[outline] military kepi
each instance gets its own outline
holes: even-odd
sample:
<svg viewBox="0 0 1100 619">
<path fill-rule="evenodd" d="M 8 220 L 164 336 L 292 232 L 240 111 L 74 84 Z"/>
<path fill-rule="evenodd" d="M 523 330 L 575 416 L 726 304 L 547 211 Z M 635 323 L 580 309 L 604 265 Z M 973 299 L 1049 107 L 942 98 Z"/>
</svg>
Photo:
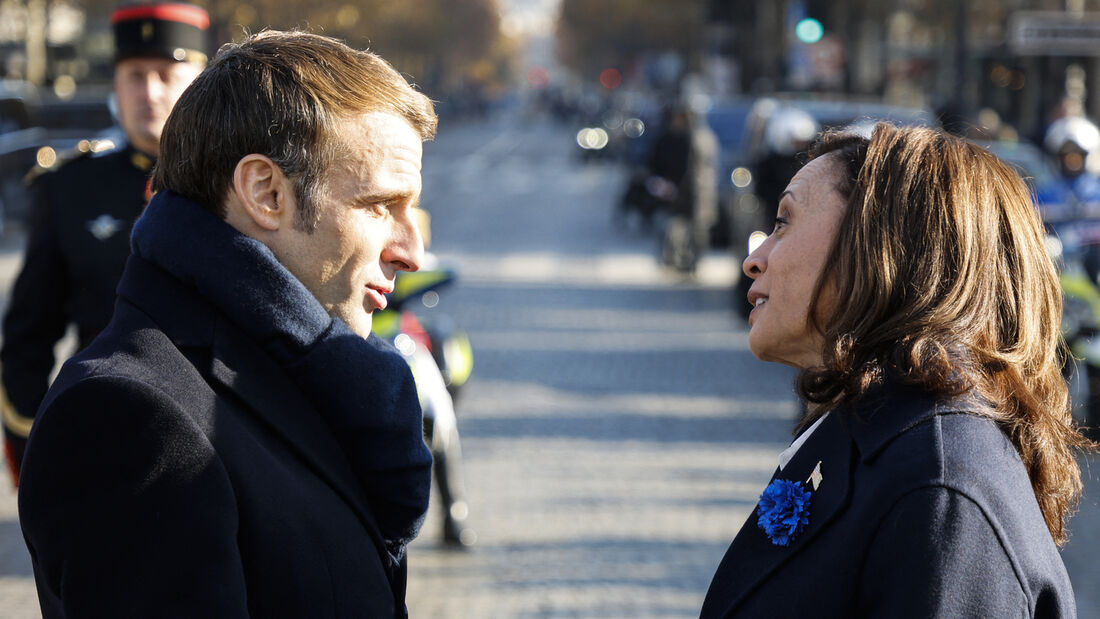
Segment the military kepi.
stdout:
<svg viewBox="0 0 1100 619">
<path fill-rule="evenodd" d="M 115 62 L 133 57 L 161 57 L 184 61 L 205 63 L 205 32 L 209 26 L 209 15 L 206 10 L 196 5 L 181 3 L 144 3 L 123 5 L 116 9 L 110 17 L 115 39 Z"/>
</svg>

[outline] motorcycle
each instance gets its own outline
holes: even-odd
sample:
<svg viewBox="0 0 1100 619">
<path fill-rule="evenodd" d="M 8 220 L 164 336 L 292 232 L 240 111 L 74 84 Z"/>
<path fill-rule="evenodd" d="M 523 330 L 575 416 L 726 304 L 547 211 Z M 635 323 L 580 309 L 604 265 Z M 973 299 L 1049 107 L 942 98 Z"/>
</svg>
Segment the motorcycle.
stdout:
<svg viewBox="0 0 1100 619">
<path fill-rule="evenodd" d="M 1060 226 L 1056 235 L 1047 236 L 1048 249 L 1059 269 L 1059 278 L 1063 295 L 1063 314 L 1061 328 L 1073 359 L 1067 360 L 1066 369 L 1067 379 L 1071 379 L 1075 359 L 1084 370 L 1083 380 L 1087 393 L 1084 403 L 1086 424 L 1091 434 L 1096 435 L 1100 426 L 1100 243 L 1100 221 L 1086 221 Z"/>
<path fill-rule="evenodd" d="M 442 317 L 430 322 L 418 316 L 413 309 L 416 305 L 429 308 L 434 307 L 439 303 L 438 289 L 454 281 L 455 271 L 438 265 L 429 253 L 423 266 L 418 272 L 399 272 L 386 309 L 374 313 L 372 331 L 390 341 L 405 359 L 412 370 L 423 412 L 425 439 L 433 455 L 433 474 L 443 509 L 443 539 L 446 544 L 458 547 L 468 547 L 476 542 L 476 533 L 465 524 L 469 512 L 461 469 L 461 449 L 454 404 L 462 386 L 469 380 L 473 366 L 472 348 L 465 333 L 450 320 Z"/>
</svg>

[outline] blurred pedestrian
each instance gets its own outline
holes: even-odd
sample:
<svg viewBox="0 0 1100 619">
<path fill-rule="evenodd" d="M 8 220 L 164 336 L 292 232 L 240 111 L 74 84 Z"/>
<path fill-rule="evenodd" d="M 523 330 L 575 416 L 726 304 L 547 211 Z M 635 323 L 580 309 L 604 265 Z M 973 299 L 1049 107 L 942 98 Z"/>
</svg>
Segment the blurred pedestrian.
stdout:
<svg viewBox="0 0 1100 619">
<path fill-rule="evenodd" d="M 182 96 L 165 126 L 152 187 L 157 192 L 137 222 L 112 321 L 93 343 L 65 364 L 47 394 L 27 446 L 19 498 L 20 522 L 30 553 L 44 617 L 87 616 L 187 617 L 404 617 L 407 544 L 417 533 L 427 509 L 432 459 L 423 439 L 421 411 L 411 371 L 400 354 L 371 333 L 373 311 L 385 308 L 398 271 L 416 271 L 424 254 L 415 214 L 421 189 L 422 142 L 435 134 L 433 104 L 381 58 L 319 35 L 265 31 L 222 49 Z"/>
<path fill-rule="evenodd" d="M 162 127 L 177 99 L 206 62 L 204 38 L 210 20 L 205 10 L 194 5 L 171 3 L 122 6 L 111 14 L 115 45 L 114 102 L 127 141 L 107 150 L 91 149 L 40 173 L 32 185 L 33 202 L 30 225 L 22 269 L 14 285 L 3 324 L 3 345 L 0 351 L 4 397 L 1 402 L 8 463 L 16 486 L 28 434 L 55 365 L 54 349 L 70 324 L 75 325 L 79 349 L 87 346 L 109 321 L 114 306 L 115 290 L 129 252 L 130 229 L 149 199 L 148 182 L 157 154 Z"/>
<path fill-rule="evenodd" d="M 665 225 L 662 238 L 662 262 L 685 274 L 693 273 L 701 256 L 709 246 L 710 230 L 717 220 L 717 185 L 716 170 L 718 150 L 717 140 L 702 116 L 687 105 L 677 105 L 669 111 L 662 135 L 656 140 L 650 160 L 650 177 L 647 181 L 647 189 L 671 216 Z"/>
<path fill-rule="evenodd" d="M 1078 202 L 1079 210 L 1078 215 L 1085 218 L 1093 218 L 1100 217 L 1100 130 L 1095 123 L 1083 116 L 1064 116 L 1052 122 L 1044 135 L 1043 147 L 1056 163 L 1064 181 L 1073 193 Z"/>
<path fill-rule="evenodd" d="M 754 166 L 756 170 L 756 191 L 765 207 L 766 222 L 769 226 L 774 221 L 781 193 L 804 163 L 806 151 L 821 131 L 819 124 L 809 113 L 797 108 L 786 107 L 778 110 L 769 117 L 764 129 L 763 142 L 765 150 Z"/>
<path fill-rule="evenodd" d="M 702 608 L 702 617 L 1074 617 L 1074 594 L 1057 548 L 1067 540 L 1066 520 L 1082 489 L 1075 450 L 1092 446 L 1077 432 L 1061 367 L 1065 352 L 1060 336 L 1061 295 L 1056 271 L 1044 248 L 1043 229 L 1024 183 L 1015 171 L 982 148 L 935 130 L 878 125 L 870 139 L 850 134 L 828 134 L 783 193 L 774 232 L 743 263 L 752 280 L 749 346 L 755 356 L 801 369 L 796 387 L 811 406 L 794 444 L 780 455 L 780 466 L 718 568 Z"/>
<path fill-rule="evenodd" d="M 806 151 L 822 130 L 817 122 L 807 111 L 792 107 L 783 107 L 774 112 L 767 120 L 763 135 L 764 152 L 754 164 L 756 180 L 755 192 L 763 206 L 761 223 L 766 227 L 771 226 L 775 219 L 781 193 L 804 163 Z M 746 320 L 751 308 L 745 300 L 752 280 L 746 277 L 740 277 L 734 289 L 733 305 Z M 740 252 L 747 248 L 749 238 L 734 239 Z"/>
</svg>

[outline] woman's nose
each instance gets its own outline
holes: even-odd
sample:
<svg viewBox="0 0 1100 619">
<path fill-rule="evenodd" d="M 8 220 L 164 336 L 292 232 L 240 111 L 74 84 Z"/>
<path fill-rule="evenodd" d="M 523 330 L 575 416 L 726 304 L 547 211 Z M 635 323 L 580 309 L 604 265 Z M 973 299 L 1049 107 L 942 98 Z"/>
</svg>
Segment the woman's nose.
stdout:
<svg viewBox="0 0 1100 619">
<path fill-rule="evenodd" d="M 766 258 L 763 251 L 759 248 L 747 256 L 743 262 L 743 273 L 754 280 L 766 270 Z"/>
</svg>

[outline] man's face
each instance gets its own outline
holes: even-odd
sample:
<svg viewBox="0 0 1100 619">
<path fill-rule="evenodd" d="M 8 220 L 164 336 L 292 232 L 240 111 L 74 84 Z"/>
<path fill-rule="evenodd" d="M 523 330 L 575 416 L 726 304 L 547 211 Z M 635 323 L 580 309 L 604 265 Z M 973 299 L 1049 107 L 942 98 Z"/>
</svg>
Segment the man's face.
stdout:
<svg viewBox="0 0 1100 619">
<path fill-rule="evenodd" d="M 123 59 L 115 66 L 114 89 L 117 99 L 120 122 L 132 145 L 139 150 L 155 157 L 159 149 L 159 141 L 164 124 L 180 95 L 201 71 L 201 67 L 193 63 L 152 57 Z"/>
<path fill-rule="evenodd" d="M 317 201 L 318 223 L 312 232 L 303 231 L 300 224 L 280 231 L 270 246 L 281 263 L 313 293 L 331 315 L 342 319 L 358 334 L 365 337 L 371 332 L 373 310 L 386 308 L 385 295 L 392 291 L 397 271 L 417 271 L 423 258 L 423 242 L 413 214 L 420 197 L 422 142 L 420 136 L 405 119 L 388 113 L 371 112 L 340 122 L 335 132 L 345 147 L 321 181 Z M 293 208 L 296 221 L 298 205 L 294 201 Z"/>
</svg>

